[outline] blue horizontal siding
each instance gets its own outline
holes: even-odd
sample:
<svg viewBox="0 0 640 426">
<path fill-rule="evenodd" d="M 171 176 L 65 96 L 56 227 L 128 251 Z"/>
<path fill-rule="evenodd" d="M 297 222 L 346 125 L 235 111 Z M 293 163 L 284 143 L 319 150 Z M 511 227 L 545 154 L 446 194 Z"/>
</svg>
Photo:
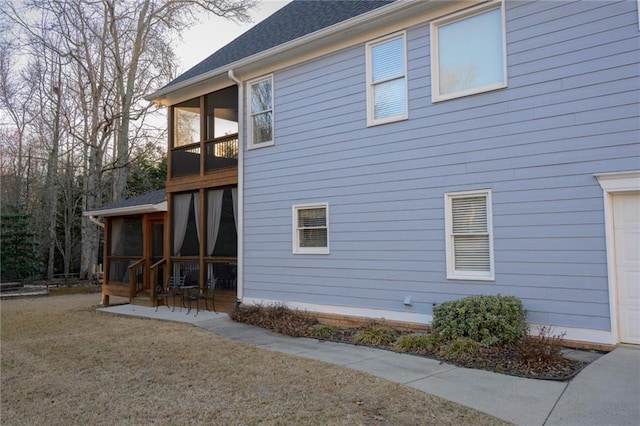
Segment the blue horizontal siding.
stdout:
<svg viewBox="0 0 640 426">
<path fill-rule="evenodd" d="M 360 308 L 431 314 L 434 304 L 474 294 L 509 294 L 523 299 L 530 322 L 559 326 L 610 330 L 609 302 L 602 191 L 593 174 L 638 169 L 640 165 L 639 109 L 640 94 L 638 26 L 635 2 L 507 2 L 508 88 L 432 104 L 428 21 L 407 29 L 409 105 L 409 120 L 371 127 L 366 127 L 366 76 L 364 43 L 275 72 L 275 146 L 245 152 L 244 201 L 244 295 L 249 297 Z M 446 280 L 444 198 L 447 192 L 492 189 L 495 281 Z M 328 202 L 330 255 L 292 255 L 292 205 Z M 412 295 L 415 304 L 409 308 L 401 303 L 405 295 Z"/>
</svg>

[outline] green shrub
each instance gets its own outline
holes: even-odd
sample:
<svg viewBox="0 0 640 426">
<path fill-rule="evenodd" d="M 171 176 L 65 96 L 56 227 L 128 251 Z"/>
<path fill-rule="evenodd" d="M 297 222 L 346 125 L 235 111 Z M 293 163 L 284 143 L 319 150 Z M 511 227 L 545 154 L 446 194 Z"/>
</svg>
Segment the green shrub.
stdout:
<svg viewBox="0 0 640 426">
<path fill-rule="evenodd" d="M 401 336 L 394 344 L 393 349 L 397 352 L 422 353 L 427 353 L 433 350 L 438 345 L 439 341 L 437 337 L 433 335 L 417 334 L 409 334 Z"/>
<path fill-rule="evenodd" d="M 368 325 L 354 335 L 354 341 L 359 344 L 368 345 L 380 345 L 387 346 L 392 344 L 397 337 L 397 332 L 391 328 L 381 324 L 373 323 Z"/>
<path fill-rule="evenodd" d="M 434 308 L 432 325 L 434 332 L 445 341 L 451 341 L 463 337 L 471 339 L 486 347 L 495 345 L 515 343 L 522 341 L 526 336 L 527 325 L 525 319 L 525 312 L 520 300 L 512 296 L 494 295 L 496 296 L 474 296 L 444 303 Z"/>
<path fill-rule="evenodd" d="M 310 337 L 321 339 L 326 339 L 331 337 L 339 333 L 340 333 L 341 329 L 339 327 L 330 325 L 321 324 L 317 324 L 310 328 Z"/>
<path fill-rule="evenodd" d="M 447 360 L 461 360 L 473 357 L 479 353 L 481 347 L 480 343 L 465 337 L 461 337 L 447 343 L 440 348 L 440 355 Z"/>
</svg>

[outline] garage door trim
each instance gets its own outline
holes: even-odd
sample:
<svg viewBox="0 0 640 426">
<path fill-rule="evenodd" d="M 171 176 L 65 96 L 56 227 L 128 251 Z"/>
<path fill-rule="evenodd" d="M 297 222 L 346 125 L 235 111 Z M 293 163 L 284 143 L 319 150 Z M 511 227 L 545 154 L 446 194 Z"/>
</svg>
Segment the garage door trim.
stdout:
<svg viewBox="0 0 640 426">
<path fill-rule="evenodd" d="M 640 191 L 640 171 L 629 171 L 625 172 L 594 174 L 603 190 L 606 244 L 609 295 L 610 317 L 611 327 L 616 343 L 620 342 L 620 336 L 618 320 L 618 311 L 616 269 L 613 218 L 613 195 L 617 194 Z"/>
</svg>

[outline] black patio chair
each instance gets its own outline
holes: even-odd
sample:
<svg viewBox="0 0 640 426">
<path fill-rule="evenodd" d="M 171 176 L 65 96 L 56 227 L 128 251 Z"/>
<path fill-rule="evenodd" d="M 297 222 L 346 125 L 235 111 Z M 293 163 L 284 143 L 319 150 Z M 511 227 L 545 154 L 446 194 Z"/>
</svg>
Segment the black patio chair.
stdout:
<svg viewBox="0 0 640 426">
<path fill-rule="evenodd" d="M 162 286 L 160 283 L 156 288 L 156 297 L 157 301 L 156 306 L 156 312 L 159 305 L 159 300 L 162 299 L 167 307 L 169 307 L 168 302 L 168 298 L 172 296 L 173 302 L 173 307 L 172 311 L 176 310 L 175 309 L 175 299 L 177 295 L 182 296 L 183 294 L 183 288 L 185 284 L 186 280 L 186 276 L 178 276 L 170 275 L 165 286 Z"/>
<path fill-rule="evenodd" d="M 197 311 L 195 317 L 199 312 L 199 301 L 204 299 L 205 305 L 205 309 L 209 311 L 208 305 L 208 301 L 211 300 L 212 306 L 213 311 L 217 313 L 215 309 L 215 288 L 217 280 L 215 277 L 210 277 L 207 281 L 204 287 L 200 289 L 196 289 L 196 293 L 189 293 L 187 297 L 188 303 L 188 309 L 187 313 L 189 313 L 191 309 L 191 302 L 195 302 Z"/>
</svg>

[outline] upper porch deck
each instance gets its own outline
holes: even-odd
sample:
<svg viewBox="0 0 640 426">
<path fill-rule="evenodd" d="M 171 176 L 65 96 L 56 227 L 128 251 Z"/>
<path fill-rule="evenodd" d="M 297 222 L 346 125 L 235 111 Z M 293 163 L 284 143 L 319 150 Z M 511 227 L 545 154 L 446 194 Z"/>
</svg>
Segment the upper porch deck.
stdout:
<svg viewBox="0 0 640 426">
<path fill-rule="evenodd" d="M 238 133 L 214 139 L 210 141 L 196 143 L 174 148 L 171 152 L 170 156 L 171 170 L 170 178 L 178 178 L 191 175 L 203 175 L 223 169 L 237 167 L 238 163 Z"/>
</svg>

